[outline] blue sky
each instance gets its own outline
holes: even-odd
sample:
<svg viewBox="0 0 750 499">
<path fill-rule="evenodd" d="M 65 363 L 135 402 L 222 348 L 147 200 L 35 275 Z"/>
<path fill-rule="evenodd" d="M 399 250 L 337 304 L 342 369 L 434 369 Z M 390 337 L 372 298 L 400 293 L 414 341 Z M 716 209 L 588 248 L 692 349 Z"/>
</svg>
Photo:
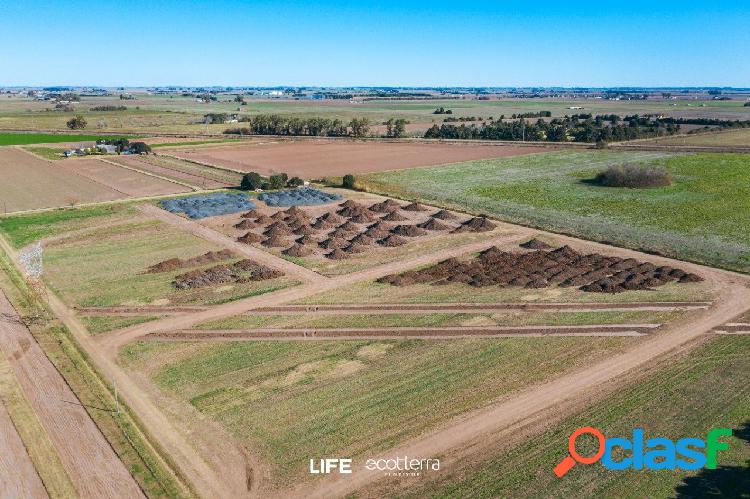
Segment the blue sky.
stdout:
<svg viewBox="0 0 750 499">
<path fill-rule="evenodd" d="M 355 2 L 331 1 L 139 1 L 0 1 L 0 85 L 293 85 L 521 86 L 750 86 L 750 5 L 746 2 L 641 2 L 450 1 L 412 2 L 403 1 Z"/>
</svg>

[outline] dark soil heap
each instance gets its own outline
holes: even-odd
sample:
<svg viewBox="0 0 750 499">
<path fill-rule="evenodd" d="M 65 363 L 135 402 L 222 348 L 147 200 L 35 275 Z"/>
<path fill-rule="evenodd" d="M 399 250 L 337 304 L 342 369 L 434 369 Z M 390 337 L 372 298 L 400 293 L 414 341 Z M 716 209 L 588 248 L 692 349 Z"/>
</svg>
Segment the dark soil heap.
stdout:
<svg viewBox="0 0 750 499">
<path fill-rule="evenodd" d="M 397 235 L 390 235 L 381 240 L 377 243 L 385 247 L 396 247 L 401 245 L 406 244 L 407 240 Z"/>
<path fill-rule="evenodd" d="M 416 237 L 424 235 L 428 232 L 414 225 L 400 225 L 391 230 L 392 233 L 397 235 L 409 237 Z"/>
<path fill-rule="evenodd" d="M 528 241 L 524 242 L 519 245 L 521 248 L 537 250 L 549 249 L 553 247 L 537 238 L 533 238 Z"/>
<path fill-rule="evenodd" d="M 310 235 L 305 235 L 297 239 L 298 244 L 317 246 L 319 242 L 318 240 Z"/>
<path fill-rule="evenodd" d="M 188 259 L 173 258 L 158 263 L 148 268 L 145 273 L 158 273 L 167 272 L 183 268 L 187 268 L 225 260 L 235 257 L 235 253 L 228 249 L 216 251 L 210 251 L 204 254 Z"/>
<path fill-rule="evenodd" d="M 269 236 L 287 236 L 292 234 L 292 230 L 286 223 L 282 222 L 275 222 L 266 228 L 263 234 Z"/>
<path fill-rule="evenodd" d="M 422 205 L 418 203 L 414 202 L 407 205 L 402 208 L 403 210 L 408 211 L 420 212 L 423 211 L 428 211 L 428 208 L 427 208 Z"/>
<path fill-rule="evenodd" d="M 326 259 L 327 258 L 334 260 L 340 260 L 345 259 L 349 257 L 349 254 L 338 248 L 334 250 L 326 255 Z"/>
<path fill-rule="evenodd" d="M 240 218 L 247 219 L 255 219 L 259 216 L 261 215 L 259 211 L 255 209 L 252 209 L 240 215 Z"/>
<path fill-rule="evenodd" d="M 456 215 L 446 210 L 442 209 L 441 210 L 435 213 L 432 217 L 440 220 L 454 220 L 458 218 Z"/>
<path fill-rule="evenodd" d="M 431 218 L 426 221 L 422 223 L 417 225 L 418 227 L 429 230 L 436 231 L 440 231 L 453 228 L 440 222 L 434 218 Z"/>
<path fill-rule="evenodd" d="M 289 256 L 298 257 L 302 257 L 312 255 L 313 251 L 310 247 L 298 243 L 283 251 L 283 253 Z"/>
<path fill-rule="evenodd" d="M 272 235 L 264 240 L 261 244 L 265 246 L 270 248 L 285 247 L 289 245 L 289 243 L 287 239 L 279 235 Z"/>
<path fill-rule="evenodd" d="M 247 232 L 245 235 L 238 237 L 237 241 L 243 243 L 247 244 L 251 244 L 261 242 L 264 238 L 260 235 L 256 234 L 252 232 Z"/>
<path fill-rule="evenodd" d="M 387 199 L 379 203 L 374 204 L 369 207 L 369 210 L 378 213 L 388 213 L 399 210 L 401 207 L 399 203 L 392 199 Z"/>
<path fill-rule="evenodd" d="M 190 289 L 230 283 L 244 283 L 254 281 L 259 281 L 277 278 L 283 276 L 283 272 L 271 268 L 260 264 L 252 260 L 245 259 L 237 262 L 232 265 L 219 265 L 205 269 L 201 269 L 192 271 L 176 276 L 172 284 L 176 289 Z"/>
<path fill-rule="evenodd" d="M 260 215 L 255 219 L 256 224 L 261 225 L 267 225 L 273 223 L 274 221 L 272 218 L 266 215 Z"/>
<path fill-rule="evenodd" d="M 332 237 L 325 240 L 319 243 L 319 247 L 326 249 L 339 249 L 348 246 L 349 241 L 343 238 Z"/>
<path fill-rule="evenodd" d="M 490 231 L 496 228 L 495 224 L 491 222 L 485 217 L 480 216 L 472 218 L 463 223 L 453 231 L 454 233 L 471 232 L 483 232 Z"/>
<path fill-rule="evenodd" d="M 507 287 L 542 288 L 554 285 L 563 287 L 576 286 L 587 292 L 608 292 L 615 293 L 624 291 L 649 289 L 674 281 L 685 283 L 702 281 L 701 277 L 667 266 L 658 267 L 650 263 L 598 254 L 581 254 L 567 246 L 550 251 L 537 251 L 521 253 L 506 252 L 496 247 L 489 248 L 474 259 L 465 262 L 454 259 L 448 259 L 428 268 L 382 277 L 378 282 L 401 286 L 415 284 L 437 284 L 463 283 L 478 287 L 496 285 Z"/>
<path fill-rule="evenodd" d="M 362 233 L 349 240 L 353 243 L 366 246 L 371 245 L 375 243 L 375 239 L 371 237 L 364 233 Z"/>
<path fill-rule="evenodd" d="M 233 226 L 235 228 L 245 230 L 251 229 L 256 227 L 255 223 L 249 219 L 243 219 L 243 220 Z"/>
<path fill-rule="evenodd" d="M 367 246 L 356 243 L 352 243 L 342 249 L 347 253 L 352 254 L 359 253 L 363 253 L 367 251 L 368 250 Z"/>
<path fill-rule="evenodd" d="M 396 222 L 408 220 L 407 218 L 395 211 L 384 216 L 381 220 L 385 221 Z"/>
</svg>

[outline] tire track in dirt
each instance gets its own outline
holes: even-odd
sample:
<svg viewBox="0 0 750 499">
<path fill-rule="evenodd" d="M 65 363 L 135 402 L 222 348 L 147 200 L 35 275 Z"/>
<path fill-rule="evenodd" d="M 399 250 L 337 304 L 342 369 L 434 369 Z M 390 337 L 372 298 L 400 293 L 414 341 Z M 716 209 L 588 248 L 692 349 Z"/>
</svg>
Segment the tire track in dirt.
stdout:
<svg viewBox="0 0 750 499">
<path fill-rule="evenodd" d="M 544 383 L 533 386 L 488 407 L 473 411 L 452 420 L 437 429 L 406 441 L 387 451 L 371 457 L 375 459 L 384 459 L 407 455 L 427 458 L 447 454 L 453 449 L 461 449 L 487 438 L 542 411 L 575 398 L 584 396 L 588 390 L 625 374 L 675 350 L 737 316 L 744 311 L 750 309 L 750 290 L 747 286 L 747 279 L 731 279 L 723 285 L 720 298 L 702 316 L 679 320 L 665 327 L 659 335 L 653 335 L 620 353 L 601 361 Z M 280 492 L 277 497 L 331 498 L 350 495 L 383 477 L 382 473 L 368 470 L 359 464 L 351 475 L 330 475 L 312 484 L 305 484 Z M 704 269 L 715 281 L 726 280 L 720 271 Z"/>
<path fill-rule="evenodd" d="M 49 496 L 28 454 L 23 442 L 18 434 L 14 425 L 2 402 L 0 402 L 0 497 L 7 498 L 23 497 L 44 498 Z"/>
<path fill-rule="evenodd" d="M 143 497 L 141 490 L 68 385 L 44 353 L 32 335 L 20 319 L 4 293 L 0 292 L 0 311 L 8 319 L 0 322 L 0 344 L 11 365 L 25 396 L 48 434 L 80 497 L 103 498 Z"/>
</svg>

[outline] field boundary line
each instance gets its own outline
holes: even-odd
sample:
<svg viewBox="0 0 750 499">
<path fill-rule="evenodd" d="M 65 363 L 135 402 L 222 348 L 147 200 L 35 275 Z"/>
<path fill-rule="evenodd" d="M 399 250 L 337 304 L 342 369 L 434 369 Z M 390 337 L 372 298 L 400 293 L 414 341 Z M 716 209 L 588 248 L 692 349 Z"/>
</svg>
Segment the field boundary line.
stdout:
<svg viewBox="0 0 750 499">
<path fill-rule="evenodd" d="M 186 183 L 165 177 L 149 172 L 145 171 L 118 163 L 112 161 L 105 158 L 97 157 L 99 161 L 144 175 L 149 176 L 163 180 L 168 182 L 187 187 L 196 192 L 204 190 L 200 187 L 196 186 Z"/>
</svg>

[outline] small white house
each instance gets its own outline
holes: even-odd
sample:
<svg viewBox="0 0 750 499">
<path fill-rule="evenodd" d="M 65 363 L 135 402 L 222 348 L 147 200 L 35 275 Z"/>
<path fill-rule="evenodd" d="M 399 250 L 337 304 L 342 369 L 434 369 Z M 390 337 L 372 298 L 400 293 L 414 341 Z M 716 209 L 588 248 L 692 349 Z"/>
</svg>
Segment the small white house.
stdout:
<svg viewBox="0 0 750 499">
<path fill-rule="evenodd" d="M 117 152 L 117 146 L 113 145 L 103 144 L 98 144 L 96 147 L 99 152 L 107 154 L 116 154 Z"/>
</svg>

